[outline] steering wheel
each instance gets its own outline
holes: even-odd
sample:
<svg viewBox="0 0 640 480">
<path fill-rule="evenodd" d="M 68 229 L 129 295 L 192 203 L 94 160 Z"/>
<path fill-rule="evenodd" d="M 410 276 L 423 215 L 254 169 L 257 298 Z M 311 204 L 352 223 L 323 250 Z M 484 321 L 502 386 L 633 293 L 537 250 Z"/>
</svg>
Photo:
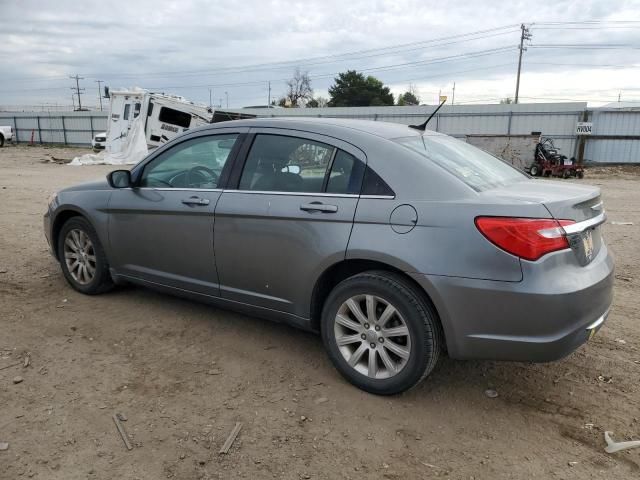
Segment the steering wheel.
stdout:
<svg viewBox="0 0 640 480">
<path fill-rule="evenodd" d="M 207 167 L 201 165 L 197 165 L 188 170 L 186 176 L 186 184 L 190 187 L 198 186 L 208 181 L 216 185 L 218 184 L 219 177 L 217 173 L 213 170 Z M 196 175 L 203 179 L 196 185 L 193 180 Z"/>
</svg>

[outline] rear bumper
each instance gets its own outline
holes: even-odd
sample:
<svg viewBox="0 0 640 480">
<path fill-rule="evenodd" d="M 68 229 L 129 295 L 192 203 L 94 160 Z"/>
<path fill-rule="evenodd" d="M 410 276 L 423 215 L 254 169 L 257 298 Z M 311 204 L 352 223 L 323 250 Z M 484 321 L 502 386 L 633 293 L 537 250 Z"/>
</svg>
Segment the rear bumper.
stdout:
<svg viewBox="0 0 640 480">
<path fill-rule="evenodd" d="M 541 362 L 557 360 L 569 354 L 587 341 L 602 326 L 608 315 L 613 295 L 614 261 L 604 243 L 595 259 L 587 266 L 571 265 L 556 269 L 553 264 L 563 264 L 559 257 L 572 252 L 557 252 L 558 258 L 547 258 L 551 266 L 523 265 L 524 279 L 520 282 L 506 282 L 413 274 L 415 278 L 431 296 L 441 317 L 450 357 L 462 359 L 486 359 Z"/>
</svg>

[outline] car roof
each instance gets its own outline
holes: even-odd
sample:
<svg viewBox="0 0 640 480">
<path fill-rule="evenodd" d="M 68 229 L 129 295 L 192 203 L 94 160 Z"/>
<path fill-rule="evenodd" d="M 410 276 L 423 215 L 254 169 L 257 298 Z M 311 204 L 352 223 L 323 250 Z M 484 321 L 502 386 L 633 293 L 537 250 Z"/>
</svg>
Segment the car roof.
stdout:
<svg viewBox="0 0 640 480">
<path fill-rule="evenodd" d="M 356 130 L 360 132 L 369 134 L 388 139 L 425 135 L 442 135 L 429 129 L 423 132 L 403 124 L 368 120 L 308 117 L 289 116 L 291 117 L 279 117 L 257 118 L 250 119 L 219 122 L 213 125 L 221 127 L 233 125 L 252 127 L 264 127 L 281 128 L 302 129 L 315 126 L 339 130 L 344 129 Z"/>
</svg>

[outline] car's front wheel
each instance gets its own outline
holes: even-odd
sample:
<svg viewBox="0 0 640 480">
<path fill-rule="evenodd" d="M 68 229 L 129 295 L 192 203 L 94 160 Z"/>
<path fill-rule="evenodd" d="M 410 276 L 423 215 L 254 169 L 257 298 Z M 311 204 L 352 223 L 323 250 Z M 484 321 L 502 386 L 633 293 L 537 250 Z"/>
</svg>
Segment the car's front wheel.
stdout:
<svg viewBox="0 0 640 480">
<path fill-rule="evenodd" d="M 105 292 L 113 287 L 113 282 L 109 271 L 109 267 L 105 253 L 97 235 L 91 224 L 85 218 L 77 216 L 70 219 L 61 228 L 58 239 L 58 255 L 65 278 L 74 289 L 84 294 L 97 294 Z"/>
<path fill-rule="evenodd" d="M 413 387 L 431 372 L 435 366 L 442 347 L 442 333 L 437 315 L 433 307 L 414 286 L 400 275 L 384 271 L 372 271 L 362 273 L 346 279 L 334 288 L 324 305 L 322 317 L 322 333 L 324 344 L 334 365 L 346 379 L 363 390 L 376 394 L 387 395 L 399 393 Z"/>
</svg>

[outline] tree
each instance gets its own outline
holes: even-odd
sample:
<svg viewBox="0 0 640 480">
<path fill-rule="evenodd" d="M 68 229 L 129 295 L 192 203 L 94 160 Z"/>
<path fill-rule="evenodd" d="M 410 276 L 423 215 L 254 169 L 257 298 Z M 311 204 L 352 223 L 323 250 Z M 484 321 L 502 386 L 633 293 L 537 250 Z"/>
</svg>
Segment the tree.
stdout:
<svg viewBox="0 0 640 480">
<path fill-rule="evenodd" d="M 507 97 L 500 100 L 500 104 L 512 104 L 513 102 L 513 100 L 509 97 Z"/>
<path fill-rule="evenodd" d="M 410 91 L 407 91 L 398 97 L 397 105 L 402 106 L 406 106 L 419 105 L 420 100 L 415 94 Z"/>
<path fill-rule="evenodd" d="M 334 84 L 329 89 L 330 99 L 329 106 L 375 106 L 394 105 L 394 100 L 393 95 L 388 88 L 379 80 L 371 75 L 366 77 L 361 73 L 359 73 L 354 70 L 341 73 L 334 80 Z"/>
<path fill-rule="evenodd" d="M 309 108 L 319 108 L 326 107 L 328 103 L 327 99 L 321 96 L 320 96 L 313 98 L 307 102 L 306 107 Z"/>
<path fill-rule="evenodd" d="M 296 107 L 304 107 L 308 101 L 312 99 L 313 94 L 313 90 L 311 86 L 311 81 L 307 72 L 302 72 L 297 67 L 292 78 L 286 82 L 287 86 L 287 92 L 285 95 L 285 102 L 290 104 L 287 106 Z"/>
<path fill-rule="evenodd" d="M 402 94 L 398 96 L 397 105 L 401 106 L 420 105 L 420 99 L 418 95 L 416 87 L 412 84 L 409 84 L 408 89 Z"/>
</svg>

